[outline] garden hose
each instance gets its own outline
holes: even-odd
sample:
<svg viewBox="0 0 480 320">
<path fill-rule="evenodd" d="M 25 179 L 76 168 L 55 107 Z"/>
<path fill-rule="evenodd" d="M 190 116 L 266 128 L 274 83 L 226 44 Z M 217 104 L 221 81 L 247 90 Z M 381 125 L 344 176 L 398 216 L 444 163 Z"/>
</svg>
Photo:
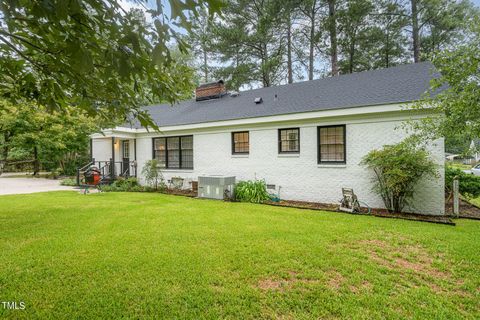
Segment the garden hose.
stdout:
<svg viewBox="0 0 480 320">
<path fill-rule="evenodd" d="M 368 210 L 368 214 L 372 213 L 371 212 L 371 210 L 370 206 L 366 203 L 362 201 L 358 201 L 360 205 L 364 205 Z"/>
</svg>

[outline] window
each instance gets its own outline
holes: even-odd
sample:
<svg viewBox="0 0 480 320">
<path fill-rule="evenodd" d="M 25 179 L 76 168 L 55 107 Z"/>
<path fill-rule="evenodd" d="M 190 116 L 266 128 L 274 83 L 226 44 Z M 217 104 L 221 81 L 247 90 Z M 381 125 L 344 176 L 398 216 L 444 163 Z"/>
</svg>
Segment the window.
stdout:
<svg viewBox="0 0 480 320">
<path fill-rule="evenodd" d="M 280 129 L 278 130 L 279 136 L 279 153 L 299 153 L 300 149 L 300 132 L 299 128 L 290 128 L 288 129 Z"/>
<path fill-rule="evenodd" d="M 193 169 L 193 136 L 175 136 L 177 137 L 154 138 L 153 141 L 153 158 L 159 162 L 159 166 L 163 168 L 174 169 Z"/>
<path fill-rule="evenodd" d="M 332 126 L 318 127 L 318 163 L 346 163 L 346 141 L 345 137 L 346 129 L 345 125 L 338 125 L 336 126 Z"/>
<path fill-rule="evenodd" d="M 232 154 L 248 154 L 249 152 L 249 133 L 250 132 L 247 131 L 243 132 L 233 132 L 232 135 Z"/>
<path fill-rule="evenodd" d="M 130 141 L 127 140 L 123 141 L 123 158 L 129 158 L 129 142 Z"/>
</svg>

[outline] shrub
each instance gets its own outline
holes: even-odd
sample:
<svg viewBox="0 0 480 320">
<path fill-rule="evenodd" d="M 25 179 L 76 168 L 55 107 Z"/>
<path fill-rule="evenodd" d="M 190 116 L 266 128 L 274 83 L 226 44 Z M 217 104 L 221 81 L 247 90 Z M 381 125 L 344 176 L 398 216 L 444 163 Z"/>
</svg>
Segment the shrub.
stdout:
<svg viewBox="0 0 480 320">
<path fill-rule="evenodd" d="M 69 176 L 73 176 L 77 174 L 77 169 L 84 166 L 85 164 L 89 163 L 91 159 L 88 155 L 82 154 L 81 155 L 77 155 L 73 158 L 62 160 L 61 163 L 62 172 L 60 173 L 63 175 Z"/>
<path fill-rule="evenodd" d="M 104 185 L 100 187 L 101 190 L 105 192 L 134 192 L 143 191 L 143 190 L 142 186 L 140 186 L 137 179 L 133 177 L 125 179 L 120 178 L 115 181 L 110 185 Z"/>
<path fill-rule="evenodd" d="M 65 178 L 67 179 L 62 179 L 60 182 L 61 185 L 66 186 L 76 186 L 77 184 L 77 180 L 73 178 Z"/>
<path fill-rule="evenodd" d="M 153 159 L 148 161 L 147 161 L 142 169 L 142 175 L 144 176 L 145 180 L 149 186 L 153 188 L 156 191 L 160 189 L 160 190 L 164 190 L 166 188 L 166 184 L 165 184 L 163 175 L 161 171 L 158 166 L 159 166 L 159 162 L 157 160 Z"/>
<path fill-rule="evenodd" d="M 62 172 L 61 168 L 57 168 L 51 171 L 51 172 L 47 174 L 47 178 L 56 180 L 62 173 Z"/>
<path fill-rule="evenodd" d="M 387 209 L 391 212 L 401 212 L 409 203 L 413 196 L 415 187 L 421 178 L 433 177 L 438 175 L 435 163 L 431 160 L 428 153 L 423 146 L 419 146 L 418 140 L 412 137 L 393 145 L 385 145 L 382 149 L 369 152 L 362 160 L 362 164 L 373 170 L 375 174 L 373 190 L 380 195 Z"/>
<path fill-rule="evenodd" d="M 445 167 L 445 189 L 447 193 L 451 193 L 453 188 L 453 180 L 456 175 L 459 180 L 459 193 L 468 198 L 474 198 L 480 196 L 480 177 L 470 174 L 465 173 L 461 169 L 449 166 Z"/>
<path fill-rule="evenodd" d="M 241 181 L 236 184 L 234 191 L 235 196 L 236 200 L 244 202 L 260 203 L 269 200 L 270 197 L 267 191 L 266 184 L 264 180 L 249 180 L 247 181 Z"/>
</svg>

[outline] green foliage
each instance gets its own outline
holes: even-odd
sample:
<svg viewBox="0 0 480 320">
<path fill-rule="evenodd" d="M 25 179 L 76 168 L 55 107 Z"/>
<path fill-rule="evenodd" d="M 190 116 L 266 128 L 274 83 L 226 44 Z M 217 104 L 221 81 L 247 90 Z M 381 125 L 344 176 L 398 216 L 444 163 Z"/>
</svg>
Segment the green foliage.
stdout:
<svg viewBox="0 0 480 320">
<path fill-rule="evenodd" d="M 475 175 L 465 173 L 465 172 L 460 169 L 450 166 L 446 166 L 445 171 L 445 186 L 446 192 L 451 193 L 453 188 L 453 181 L 455 177 L 458 177 L 459 183 L 459 193 L 468 198 L 475 198 L 480 196 L 480 177 Z"/>
<path fill-rule="evenodd" d="M 238 182 L 235 186 L 234 192 L 235 198 L 238 201 L 244 202 L 261 203 L 270 199 L 269 195 L 266 188 L 266 184 L 264 180 L 249 180 L 243 181 Z"/>
<path fill-rule="evenodd" d="M 89 157 L 89 135 L 99 130 L 101 125 L 107 123 L 102 121 L 97 117 L 92 117 L 78 109 L 67 106 L 62 112 L 50 111 L 46 108 L 33 103 L 26 103 L 14 105 L 4 100 L 0 100 L 0 159 L 9 160 L 11 155 L 21 156 L 20 160 L 35 160 L 37 170 L 41 166 L 46 170 L 55 170 L 59 167 L 63 175 L 74 175 L 77 168 L 85 164 Z"/>
<path fill-rule="evenodd" d="M 223 19 L 210 28 L 216 44 L 210 49 L 220 53 L 220 61 L 225 67 L 218 69 L 217 74 L 225 78 L 231 78 L 227 82 L 228 87 L 237 90 L 242 86 L 254 82 L 260 83 L 265 88 L 280 83 L 283 71 L 282 60 L 285 49 L 283 41 L 281 37 L 282 27 L 279 13 L 282 9 L 278 7 L 280 3 L 272 0 L 257 2 L 246 0 L 230 0 L 223 10 Z"/>
<path fill-rule="evenodd" d="M 439 77 L 431 81 L 431 93 L 414 106 L 418 109 L 429 108 L 435 115 L 424 119 L 420 122 L 413 124 L 414 128 L 421 130 L 424 136 L 432 138 L 439 137 L 446 137 L 458 141 L 465 141 L 464 148 L 473 139 L 480 137 L 480 29 L 480 16 L 476 16 L 467 33 L 471 36 L 469 40 L 452 48 L 433 54 L 431 59 L 439 73 Z"/>
<path fill-rule="evenodd" d="M 60 184 L 64 186 L 77 186 L 77 182 L 75 178 L 65 178 L 60 181 Z"/>
<path fill-rule="evenodd" d="M 142 169 L 142 176 L 144 177 L 147 184 L 156 191 L 160 189 L 160 190 L 164 190 L 166 188 L 166 184 L 165 184 L 163 175 L 159 167 L 159 163 L 157 159 L 153 159 L 148 161 L 147 161 Z"/>
<path fill-rule="evenodd" d="M 469 36 L 468 32 L 468 24 L 472 22 L 472 17 L 479 13 L 478 9 L 470 1 L 434 0 L 417 0 L 420 12 L 419 17 L 421 36 L 420 43 L 422 54 L 426 57 L 433 53 L 462 43 Z"/>
<path fill-rule="evenodd" d="M 464 156 L 471 155 L 472 151 L 476 151 L 474 150 L 470 150 L 471 142 L 471 137 L 467 137 L 462 133 L 460 134 L 450 134 L 445 137 L 445 152 L 448 152 L 453 154 L 457 154 L 464 155 Z"/>
<path fill-rule="evenodd" d="M 373 3 L 369 0 L 353 0 L 345 3 L 345 6 L 338 11 L 337 23 L 343 27 L 344 36 L 339 39 L 339 44 L 340 50 L 344 52 L 348 58 L 340 61 L 339 65 L 341 73 L 351 73 L 355 71 L 361 71 L 367 69 L 370 63 L 368 55 L 370 45 L 375 43 L 371 38 L 369 33 L 372 26 L 369 22 L 371 19 L 369 18 L 374 8 Z M 367 57 L 361 57 L 361 53 L 367 53 Z"/>
<path fill-rule="evenodd" d="M 57 179 L 62 175 L 62 169 L 60 168 L 55 168 L 57 169 L 49 170 L 51 171 L 47 174 L 47 178 L 54 179 L 56 180 Z"/>
<path fill-rule="evenodd" d="M 425 59 L 433 52 L 455 46 L 469 38 L 470 32 L 466 26 L 479 11 L 469 0 L 411 0 L 407 1 L 385 0 L 292 0 L 274 1 L 227 0 L 223 15 L 210 21 L 206 16 L 192 20 L 194 35 L 187 40 L 195 50 L 199 72 L 204 81 L 212 79 L 212 74 L 219 78 L 227 79 L 226 85 L 233 90 L 253 86 L 273 86 L 283 81 L 302 80 L 307 73 L 309 79 L 330 74 L 329 69 L 333 69 L 332 59 L 336 60 L 341 73 L 348 73 L 393 66 L 410 62 Z M 414 5 L 417 9 L 415 14 L 412 9 Z"/>
<path fill-rule="evenodd" d="M 435 163 L 430 159 L 429 154 L 424 147 L 419 145 L 418 140 L 412 137 L 393 145 L 385 145 L 382 149 L 370 151 L 362 160 L 362 164 L 375 172 L 373 190 L 380 195 L 387 209 L 391 212 L 401 212 L 408 205 L 414 194 L 415 187 L 421 179 L 437 176 L 437 171 Z"/>
<path fill-rule="evenodd" d="M 172 57 L 168 44 L 175 40 L 181 52 L 186 52 L 187 46 L 172 26 L 189 29 L 188 15 L 195 16 L 200 8 L 208 8 L 210 14 L 219 11 L 221 0 L 169 0 L 170 13 L 165 12 L 166 2 L 156 1 L 157 6 L 148 10 L 154 22 L 148 23 L 142 10 L 134 9 L 126 12 L 119 0 L 98 1 L 94 0 L 72 1 L 54 0 L 50 1 L 3 1 L 0 10 L 0 96 L 14 103 L 35 102 L 52 110 L 62 110 L 68 105 L 85 110 L 92 115 L 99 115 L 107 119 L 115 114 L 125 118 L 133 113 L 143 125 L 156 126 L 151 120 L 147 112 L 141 109 L 139 103 L 145 101 L 175 103 L 179 98 L 184 86 L 190 87 L 191 80 L 183 67 Z M 147 1 L 139 0 L 138 4 L 145 6 Z"/>
<path fill-rule="evenodd" d="M 120 178 L 116 180 L 110 185 L 103 185 L 99 188 L 105 192 L 135 192 L 144 191 L 142 187 L 143 186 L 140 186 L 137 179 L 133 177 L 131 177 L 126 179 Z"/>
</svg>

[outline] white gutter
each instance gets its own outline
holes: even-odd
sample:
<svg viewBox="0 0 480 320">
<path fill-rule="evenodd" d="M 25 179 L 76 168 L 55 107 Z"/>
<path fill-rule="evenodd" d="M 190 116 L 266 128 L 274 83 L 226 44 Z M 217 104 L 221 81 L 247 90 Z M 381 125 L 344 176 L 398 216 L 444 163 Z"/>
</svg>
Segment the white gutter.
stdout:
<svg viewBox="0 0 480 320">
<path fill-rule="evenodd" d="M 408 111 L 413 103 L 406 103 L 402 104 L 392 104 L 350 108 L 326 110 L 296 113 L 280 115 L 249 118 L 230 120 L 226 120 L 189 124 L 158 127 L 160 132 L 213 128 L 232 126 L 251 125 L 256 124 L 280 122 L 310 120 L 334 117 L 339 117 L 363 115 L 380 113 L 393 112 Z M 114 136 L 120 138 L 134 138 L 136 134 L 154 132 L 154 130 L 148 130 L 144 128 L 137 129 L 124 127 L 115 127 L 117 128 L 106 129 L 99 133 L 91 135 L 91 138 L 105 138 Z"/>
</svg>

